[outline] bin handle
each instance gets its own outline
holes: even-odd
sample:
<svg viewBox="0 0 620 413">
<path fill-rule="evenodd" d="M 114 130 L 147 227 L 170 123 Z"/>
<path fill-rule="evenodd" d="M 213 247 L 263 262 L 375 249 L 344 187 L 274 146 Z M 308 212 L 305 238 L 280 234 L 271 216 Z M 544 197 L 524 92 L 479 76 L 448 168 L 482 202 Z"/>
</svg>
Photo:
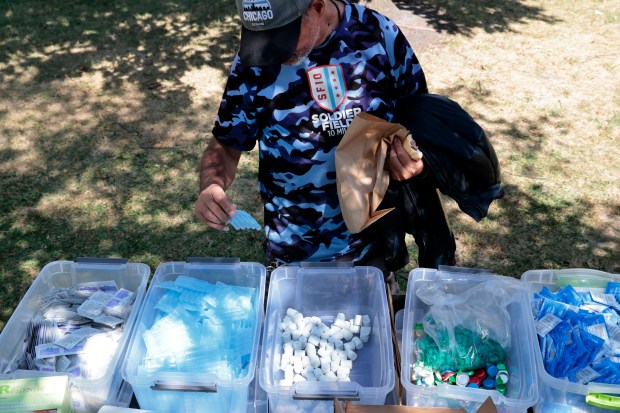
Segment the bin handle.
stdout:
<svg viewBox="0 0 620 413">
<path fill-rule="evenodd" d="M 354 268 L 354 261 L 325 262 L 318 262 L 320 261 L 314 262 L 303 261 L 299 263 L 301 268 Z"/>
<path fill-rule="evenodd" d="M 240 263 L 240 258 L 215 257 L 188 257 L 186 262 L 192 264 L 217 264 L 232 265 L 236 265 Z"/>
<path fill-rule="evenodd" d="M 194 382 L 178 383 L 156 380 L 154 384 L 149 387 L 153 390 L 162 391 L 194 392 L 209 393 L 217 393 L 217 386 L 214 384 L 206 384 Z"/>
<path fill-rule="evenodd" d="M 444 265 L 438 265 L 438 271 L 443 272 L 447 272 L 463 274 L 472 274 L 493 275 L 492 271 L 485 269 L 454 266 Z"/>
<path fill-rule="evenodd" d="M 597 393 L 593 393 L 591 394 L 587 394 L 585 399 L 587 404 L 604 409 L 609 410 L 620 410 L 620 397 L 605 394 Z"/>
<path fill-rule="evenodd" d="M 326 393 L 302 394 L 295 392 L 292 397 L 294 400 L 325 401 L 332 401 L 336 398 L 340 400 L 351 401 L 360 401 L 361 399 L 358 391 L 342 391 L 344 392 Z"/>
<path fill-rule="evenodd" d="M 91 264 L 114 265 L 121 265 L 129 263 L 127 258 L 111 258 L 89 257 L 77 257 L 74 262 L 78 263 L 87 264 Z"/>
</svg>

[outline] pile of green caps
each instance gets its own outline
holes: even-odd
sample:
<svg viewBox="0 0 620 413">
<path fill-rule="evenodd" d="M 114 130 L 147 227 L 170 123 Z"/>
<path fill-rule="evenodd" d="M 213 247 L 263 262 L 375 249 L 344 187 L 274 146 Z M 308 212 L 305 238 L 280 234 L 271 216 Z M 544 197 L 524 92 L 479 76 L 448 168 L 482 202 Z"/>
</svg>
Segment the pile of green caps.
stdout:
<svg viewBox="0 0 620 413">
<path fill-rule="evenodd" d="M 471 331 L 461 327 L 456 327 L 454 331 L 455 343 L 450 343 L 448 332 L 444 330 L 438 333 L 439 347 L 433 338 L 418 331 L 422 328 L 420 324 L 416 325 L 415 342 L 417 358 L 425 366 L 435 371 L 471 371 L 502 363 L 506 358 L 506 351 L 493 339 L 480 337 Z"/>
</svg>

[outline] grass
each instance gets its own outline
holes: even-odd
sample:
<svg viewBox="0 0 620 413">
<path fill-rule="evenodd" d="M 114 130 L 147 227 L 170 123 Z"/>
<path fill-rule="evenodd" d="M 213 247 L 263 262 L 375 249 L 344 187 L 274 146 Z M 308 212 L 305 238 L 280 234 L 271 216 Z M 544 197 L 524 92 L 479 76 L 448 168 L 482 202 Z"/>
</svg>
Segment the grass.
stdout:
<svg viewBox="0 0 620 413">
<path fill-rule="evenodd" d="M 48 262 L 86 256 L 124 257 L 156 267 L 163 262 L 184 259 L 189 256 L 232 256 L 262 263 L 262 232 L 219 232 L 208 230 L 191 216 L 197 190 L 196 167 L 209 136 L 230 63 L 237 46 L 239 25 L 232 0 L 118 1 L 70 1 L 0 0 L 0 330 L 41 268 Z M 399 2 L 399 6 L 425 16 L 433 27 L 444 34 L 442 42 L 417 51 L 432 90 L 460 102 L 488 132 L 500 159 L 507 196 L 492 205 L 488 218 L 478 224 L 460 212 L 450 199 L 444 200 L 457 240 L 457 265 L 484 268 L 515 277 L 530 269 L 580 267 L 620 272 L 620 167 L 620 81 L 619 77 L 620 5 L 614 0 L 570 2 L 564 0 L 534 1 L 459 2 L 439 0 L 431 2 Z M 244 155 L 230 197 L 260 220 L 261 210 L 256 181 L 257 152 Z M 414 267 L 416 254 L 413 239 L 409 239 L 413 262 L 398 273 L 403 278 Z"/>
</svg>

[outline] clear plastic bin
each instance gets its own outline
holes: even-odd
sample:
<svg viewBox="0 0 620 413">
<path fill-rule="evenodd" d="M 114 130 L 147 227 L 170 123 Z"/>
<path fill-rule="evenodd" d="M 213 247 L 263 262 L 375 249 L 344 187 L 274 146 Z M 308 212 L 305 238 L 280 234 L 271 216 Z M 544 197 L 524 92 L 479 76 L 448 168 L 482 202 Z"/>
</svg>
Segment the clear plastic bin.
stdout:
<svg viewBox="0 0 620 413">
<path fill-rule="evenodd" d="M 417 297 L 416 292 L 423 283 L 433 283 L 440 277 L 448 276 L 460 285 L 475 285 L 494 277 L 502 277 L 485 271 L 462 269 L 449 267 L 441 270 L 421 268 L 412 270 L 409 275 L 406 297 L 402 337 L 401 370 L 401 381 L 406 393 L 406 404 L 410 406 L 463 408 L 469 412 L 475 412 L 488 397 L 492 398 L 499 412 L 524 412 L 538 401 L 538 385 L 534 357 L 535 340 L 529 324 L 524 319 L 532 316 L 526 290 L 516 301 L 509 305 L 507 309 L 510 316 L 511 350 L 506 361 L 510 374 L 506 396 L 494 390 L 477 389 L 446 384 L 430 387 L 415 385 L 411 380 L 411 366 L 415 364 L 413 326 L 421 322 L 429 307 Z"/>
<path fill-rule="evenodd" d="M 254 377 L 250 384 L 247 403 L 247 413 L 268 413 L 268 400 L 266 392 L 260 387 L 259 382 L 259 364 L 258 360 L 260 360 L 262 350 L 260 345 L 259 347 L 257 355 L 256 369 Z M 261 331 L 262 334 L 262 328 Z"/>
<path fill-rule="evenodd" d="M 123 334 L 115 354 L 105 373 L 101 378 L 94 380 L 71 378 L 71 387 L 72 399 L 76 412 L 95 412 L 106 403 L 116 400 L 122 381 L 120 370 L 120 362 L 124 357 L 128 342 L 141 305 L 143 301 L 151 269 L 146 264 L 130 263 L 122 259 L 110 259 L 88 258 L 75 261 L 58 261 L 47 264 L 40 272 L 17 307 L 0 335 L 0 371 L 4 371 L 18 352 L 23 352 L 23 345 L 27 332 L 27 327 L 39 309 L 39 297 L 53 288 L 69 288 L 80 283 L 114 280 L 117 286 L 133 292 L 135 296 L 134 304 L 125 324 Z M 47 374 L 40 372 L 32 372 L 42 376 Z"/>
<path fill-rule="evenodd" d="M 620 397 L 620 385 L 597 383 L 591 383 L 584 385 L 556 378 L 547 373 L 544 367 L 539 345 L 537 342 L 535 355 L 536 365 L 539 376 L 540 386 L 540 401 L 534 408 L 534 412 L 553 413 L 600 413 L 609 412 L 610 410 L 590 405 L 586 402 L 586 394 L 602 394 Z M 521 277 L 521 281 L 527 284 L 532 292 L 538 292 L 545 286 L 554 292 L 563 286 L 570 284 L 579 291 L 603 291 L 608 281 L 620 282 L 620 274 L 612 274 L 600 271 L 588 269 L 567 269 L 563 270 L 533 270 L 525 272 Z M 533 319 L 530 313 L 531 330 L 535 332 Z M 620 402 L 616 399 L 616 404 Z"/>
<path fill-rule="evenodd" d="M 114 401 L 110 400 L 108 403 L 109 406 L 122 407 L 130 407 L 131 402 L 133 397 L 133 390 L 130 384 L 123 380 L 120 388 Z"/>
<path fill-rule="evenodd" d="M 395 374 L 389 312 L 382 272 L 375 267 L 355 267 L 344 265 L 313 265 L 304 263 L 300 266 L 282 266 L 273 271 L 268 295 L 266 318 L 263 335 L 263 352 L 260 365 L 260 385 L 268 395 L 270 412 L 333 412 L 333 397 L 371 405 L 383 405 L 388 394 L 394 388 Z M 348 320 L 358 314 L 368 314 L 372 322 L 372 332 L 369 340 L 358 353 L 350 374 L 350 382 L 329 382 L 321 381 L 298 383 L 288 386 L 279 385 L 284 373 L 279 368 L 282 351 L 282 338 L 279 326 L 288 308 L 292 308 L 309 317 L 317 316 L 329 327 L 338 313 L 344 313 Z"/>
<path fill-rule="evenodd" d="M 395 330 L 398 342 L 398 347 L 402 354 L 402 338 L 404 322 L 404 309 L 398 311 L 395 315 Z"/>
<path fill-rule="evenodd" d="M 258 383 L 258 378 L 259 376 L 258 371 L 250 385 L 249 396 L 247 406 L 247 413 L 268 413 L 268 400 L 266 392 L 262 389 Z"/>
<path fill-rule="evenodd" d="M 178 413 L 215 412 L 245 413 L 248 409 L 249 392 L 255 373 L 263 313 L 266 273 L 265 267 L 256 263 L 243 263 L 236 259 L 193 259 L 188 262 L 171 262 L 161 264 L 156 271 L 148 291 L 128 348 L 127 356 L 122 366 L 122 373 L 125 380 L 130 383 L 141 409 Z M 137 370 L 146 353 L 146 348 L 141 335 L 151 327 L 158 312 L 154 308 L 163 294 L 163 289 L 153 287 L 163 282 L 174 281 L 181 275 L 212 283 L 221 282 L 229 285 L 256 288 L 253 305 L 256 310 L 255 328 L 252 350 L 247 375 L 233 380 L 223 380 L 211 375 L 196 373 L 172 372 L 162 372 L 151 375 L 139 375 Z"/>
<path fill-rule="evenodd" d="M 268 409 L 268 402 L 267 395 L 264 391 L 258 384 L 258 375 L 256 372 L 249 388 L 246 413 L 267 413 Z M 115 404 L 109 402 L 109 405 L 103 407 L 112 408 L 129 408 L 131 404 L 133 396 L 133 390 L 130 384 L 123 380 L 123 382 L 117 396 Z M 257 360 L 260 359 L 260 347 L 259 349 L 259 355 L 257 355 Z M 134 410 L 137 412 L 147 410 Z M 98 413 L 102 413 L 101 409 Z"/>
</svg>

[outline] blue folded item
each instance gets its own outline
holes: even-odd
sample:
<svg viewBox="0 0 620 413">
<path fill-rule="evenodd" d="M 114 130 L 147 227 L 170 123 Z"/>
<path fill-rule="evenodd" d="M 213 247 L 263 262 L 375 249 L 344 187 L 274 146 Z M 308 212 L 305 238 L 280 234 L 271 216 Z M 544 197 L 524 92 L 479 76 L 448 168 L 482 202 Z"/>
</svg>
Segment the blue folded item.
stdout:
<svg viewBox="0 0 620 413">
<path fill-rule="evenodd" d="M 261 226 L 250 214 L 246 212 L 241 210 L 237 210 L 235 215 L 231 220 L 230 224 L 234 229 L 239 230 L 249 229 L 260 230 Z"/>
<path fill-rule="evenodd" d="M 556 301 L 559 301 L 568 304 L 576 306 L 582 305 L 584 301 L 581 295 L 570 285 L 568 285 L 556 293 L 555 296 Z"/>
<path fill-rule="evenodd" d="M 141 334 L 147 353 L 138 366 L 138 376 L 152 376 L 162 372 L 187 372 L 213 375 L 223 380 L 235 380 L 246 374 L 249 367 L 253 347 L 256 313 L 255 304 L 256 288 L 231 285 L 220 282 L 213 283 L 189 276 L 179 276 L 176 280 L 167 284 L 156 306 L 158 313 L 153 324 Z"/>
<path fill-rule="evenodd" d="M 620 299 L 620 283 L 616 282 L 608 282 L 605 291 L 606 294 L 613 294 L 618 301 L 620 302 L 619 297 Z"/>
</svg>

